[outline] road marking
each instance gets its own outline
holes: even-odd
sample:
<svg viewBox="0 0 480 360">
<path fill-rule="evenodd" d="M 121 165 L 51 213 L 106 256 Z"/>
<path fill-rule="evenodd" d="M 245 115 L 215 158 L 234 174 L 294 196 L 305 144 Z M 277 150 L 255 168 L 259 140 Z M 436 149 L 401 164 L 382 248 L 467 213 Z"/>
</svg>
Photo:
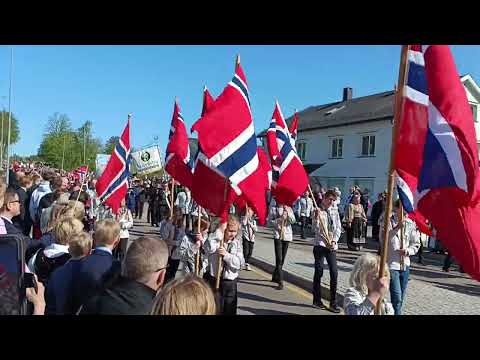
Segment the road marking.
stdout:
<svg viewBox="0 0 480 360">
<path fill-rule="evenodd" d="M 313 295 L 306 291 L 289 283 L 284 283 L 284 287 L 297 294 L 311 301 L 313 301 Z M 258 268 L 251 265 L 250 266 L 253 272 L 262 277 L 266 279 L 271 279 L 271 275 Z"/>
</svg>

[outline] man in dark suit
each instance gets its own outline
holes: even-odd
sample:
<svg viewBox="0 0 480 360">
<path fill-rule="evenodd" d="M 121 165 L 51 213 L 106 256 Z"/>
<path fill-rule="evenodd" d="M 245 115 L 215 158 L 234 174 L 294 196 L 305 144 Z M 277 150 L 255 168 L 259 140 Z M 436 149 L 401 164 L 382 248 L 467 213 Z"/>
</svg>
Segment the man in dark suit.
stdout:
<svg viewBox="0 0 480 360">
<path fill-rule="evenodd" d="M 30 197 L 28 193 L 28 189 L 32 186 L 32 180 L 30 176 L 25 175 L 18 178 L 18 184 L 14 188 L 18 194 L 21 205 L 20 214 L 12 219 L 13 224 L 21 230 L 24 235 L 29 236 L 31 230 L 32 222 L 28 212 Z"/>
<path fill-rule="evenodd" d="M 120 241 L 120 226 L 118 222 L 112 219 L 106 219 L 98 222 L 95 229 L 94 237 L 95 248 L 91 255 L 87 256 L 82 262 L 80 266 L 78 278 L 73 287 L 74 296 L 80 304 L 84 304 L 91 297 L 95 295 L 102 289 L 107 278 L 115 269 L 119 268 L 119 264 L 115 262 L 112 254 L 113 250 Z"/>
<path fill-rule="evenodd" d="M 12 188 L 8 188 L 5 193 L 4 198 L 4 203 L 0 211 L 0 216 L 3 220 L 5 224 L 5 227 L 7 234 L 22 234 L 22 231 L 13 224 L 12 219 L 20 214 L 21 204 L 19 197 L 16 191 Z"/>
<path fill-rule="evenodd" d="M 119 315 L 146 315 L 150 313 L 156 293 L 163 286 L 168 260 L 168 247 L 163 240 L 150 237 L 140 237 L 133 242 L 127 252 L 123 266 L 123 274 L 97 296 L 92 297 L 84 306 L 80 314 Z"/>
</svg>

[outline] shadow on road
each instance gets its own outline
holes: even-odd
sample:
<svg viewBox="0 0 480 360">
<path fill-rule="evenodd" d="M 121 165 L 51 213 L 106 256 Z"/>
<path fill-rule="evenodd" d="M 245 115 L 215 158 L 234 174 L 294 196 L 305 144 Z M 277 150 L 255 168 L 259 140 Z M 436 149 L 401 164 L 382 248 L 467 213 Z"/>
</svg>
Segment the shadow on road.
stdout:
<svg viewBox="0 0 480 360">
<path fill-rule="evenodd" d="M 253 314 L 258 315 L 294 315 L 298 316 L 298 314 L 291 313 L 287 312 L 269 309 L 259 309 L 250 307 L 240 306 L 237 308 L 240 310 L 247 311 Z"/>
<path fill-rule="evenodd" d="M 239 297 L 255 301 L 272 303 L 287 306 L 294 306 L 299 307 L 312 308 L 312 306 L 310 305 L 303 304 L 299 303 L 287 302 L 268 298 L 254 294 L 246 293 L 242 292 L 238 292 L 238 297 Z"/>
</svg>

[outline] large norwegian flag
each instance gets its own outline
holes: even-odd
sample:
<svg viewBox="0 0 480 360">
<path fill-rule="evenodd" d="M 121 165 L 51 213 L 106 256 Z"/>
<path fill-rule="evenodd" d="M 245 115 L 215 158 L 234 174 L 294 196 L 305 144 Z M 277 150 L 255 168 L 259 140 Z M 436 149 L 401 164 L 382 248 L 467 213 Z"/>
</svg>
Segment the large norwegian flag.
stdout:
<svg viewBox="0 0 480 360">
<path fill-rule="evenodd" d="M 257 152 L 256 136 L 251 113 L 248 88 L 246 78 L 240 64 L 238 62 L 234 77 L 214 103 L 212 108 L 193 125 L 192 131 L 197 131 L 200 149 L 197 164 L 201 162 L 221 175 L 228 179 L 227 190 L 233 189 L 237 197 L 243 194 L 261 220 L 266 216 L 265 188 L 262 180 L 264 176 L 264 169 L 260 164 Z M 210 178 L 206 177 L 197 179 L 206 186 Z M 228 201 L 234 200 L 233 195 Z M 228 207 L 232 204 L 227 202 Z"/>
<path fill-rule="evenodd" d="M 96 183 L 96 189 L 97 195 L 102 203 L 104 203 L 111 207 L 114 213 L 117 213 L 121 202 L 125 197 L 128 190 L 128 183 L 130 156 L 131 149 L 130 140 L 130 115 L 128 118 L 127 124 L 120 138 L 113 151 L 109 161 L 104 171 Z"/>
<path fill-rule="evenodd" d="M 419 213 L 431 222 L 436 232 L 436 236 L 471 276 L 480 281 L 480 217 L 478 177 L 478 156 L 473 116 L 467 100 L 466 93 L 458 74 L 449 47 L 444 45 L 410 45 L 408 52 L 408 73 L 404 92 L 402 116 L 400 120 L 396 147 L 395 168 L 398 175 L 397 186 L 400 198 L 407 212 Z"/>
<path fill-rule="evenodd" d="M 292 146 L 295 148 L 297 138 L 298 122 L 298 115 L 296 111 L 295 110 L 294 117 L 294 118 L 289 128 L 289 130 L 291 138 Z"/>
<path fill-rule="evenodd" d="M 278 203 L 290 206 L 306 191 L 309 183 L 308 177 L 292 143 L 291 136 L 283 116 L 278 102 L 276 102 L 270 125 L 267 134 L 267 142 L 270 155 L 272 159 L 273 179 L 273 184 L 272 193 Z"/>
<path fill-rule="evenodd" d="M 192 185 L 192 170 L 189 164 L 190 162 L 190 155 L 189 142 L 186 128 L 177 100 L 175 100 L 174 108 L 169 136 L 169 142 L 166 150 L 165 169 L 178 183 L 191 189 Z"/>
</svg>

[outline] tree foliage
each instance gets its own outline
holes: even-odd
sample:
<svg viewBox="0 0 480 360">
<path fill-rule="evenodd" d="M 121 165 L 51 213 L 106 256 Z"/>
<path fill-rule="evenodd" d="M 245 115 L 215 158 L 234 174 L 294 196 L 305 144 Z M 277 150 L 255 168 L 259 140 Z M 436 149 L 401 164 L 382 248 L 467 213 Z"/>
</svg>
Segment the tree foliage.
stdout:
<svg viewBox="0 0 480 360">
<path fill-rule="evenodd" d="M 93 138 L 92 125 L 92 121 L 87 121 L 78 129 L 72 129 L 71 121 L 66 114 L 55 113 L 48 120 L 40 147 L 37 155 L 44 161 L 52 164 L 58 168 L 62 168 L 62 161 L 64 170 L 71 170 L 77 168 L 82 165 L 87 164 L 90 170 L 94 170 L 96 155 L 103 149 L 101 140 Z"/>
<path fill-rule="evenodd" d="M 9 112 L 5 110 L 1 111 L 0 112 L 0 146 L 3 146 L 2 151 L 4 155 L 4 158 L 6 158 L 6 153 L 8 138 L 8 127 Z M 11 117 L 11 125 L 10 144 L 16 144 L 20 139 L 20 133 L 18 125 L 18 121 L 12 112 Z M 3 138 L 1 133 L 2 128 L 1 123 L 3 118 Z"/>
<path fill-rule="evenodd" d="M 105 155 L 106 154 L 111 155 L 116 145 L 119 140 L 119 136 L 112 136 L 107 140 L 103 150 Z"/>
</svg>

